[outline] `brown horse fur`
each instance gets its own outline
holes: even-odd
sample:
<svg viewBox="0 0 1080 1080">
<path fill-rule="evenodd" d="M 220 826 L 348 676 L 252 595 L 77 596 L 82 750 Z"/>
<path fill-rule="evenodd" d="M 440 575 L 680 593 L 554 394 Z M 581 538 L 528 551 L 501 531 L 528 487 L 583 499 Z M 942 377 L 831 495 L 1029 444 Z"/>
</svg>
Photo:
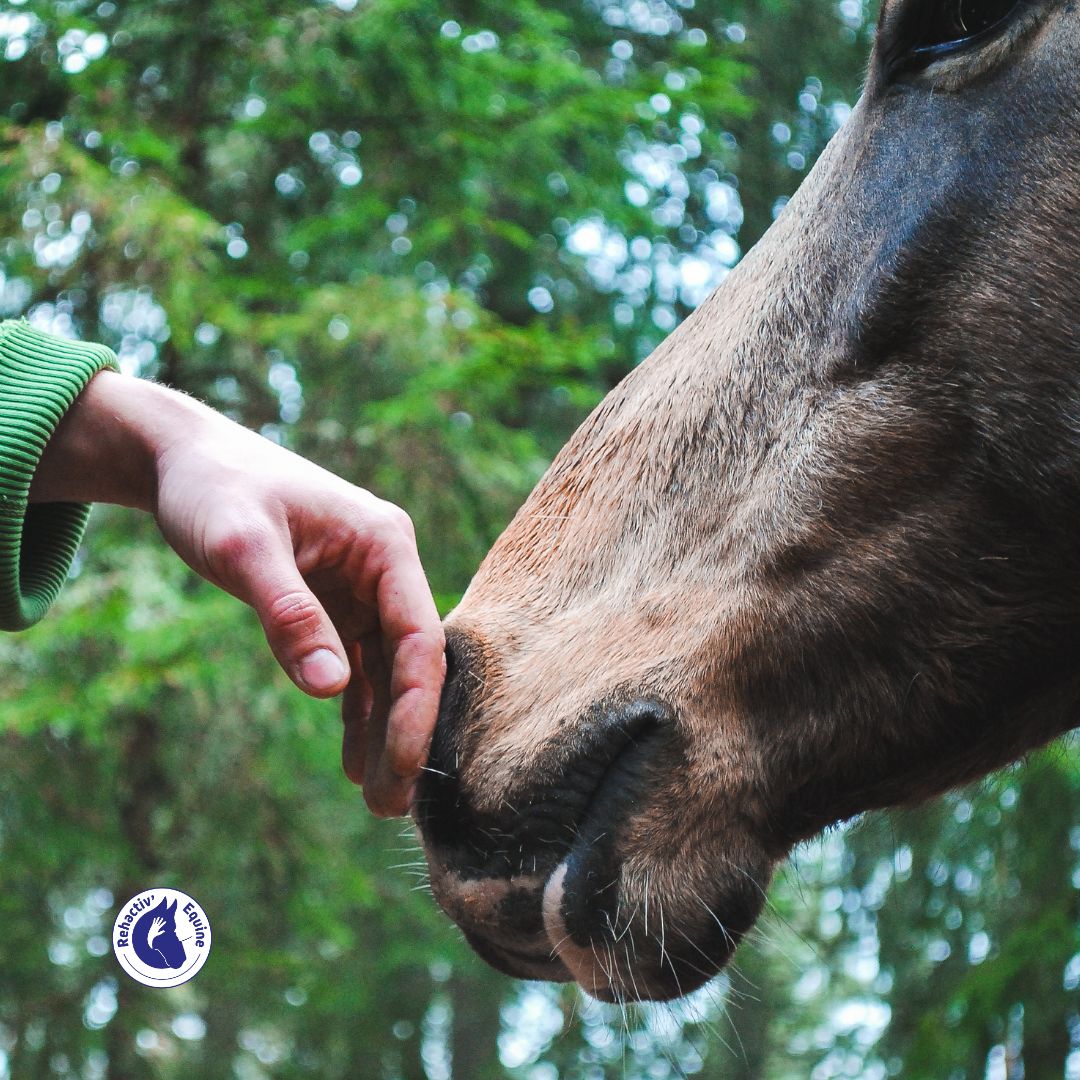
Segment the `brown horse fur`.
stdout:
<svg viewBox="0 0 1080 1080">
<path fill-rule="evenodd" d="M 1011 760 L 1077 723 L 1080 677 L 1080 12 L 1067 0 L 1022 0 L 1004 33 L 921 68 L 903 67 L 905 27 L 933 0 L 888 0 L 862 100 L 776 223 L 715 294 L 615 389 L 574 436 L 486 558 L 448 627 L 451 665 L 439 727 L 416 810 L 436 897 L 484 958 L 515 976 L 575 980 L 601 998 L 667 998 L 690 990 L 718 971 L 759 912 L 772 869 L 798 841 L 863 810 L 922 800 Z"/>
</svg>

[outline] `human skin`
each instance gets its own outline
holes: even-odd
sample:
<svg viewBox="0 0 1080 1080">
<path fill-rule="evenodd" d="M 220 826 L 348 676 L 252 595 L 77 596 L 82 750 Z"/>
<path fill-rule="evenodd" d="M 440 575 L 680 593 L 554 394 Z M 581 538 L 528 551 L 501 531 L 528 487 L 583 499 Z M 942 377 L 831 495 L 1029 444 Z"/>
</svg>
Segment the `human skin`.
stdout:
<svg viewBox="0 0 1080 1080">
<path fill-rule="evenodd" d="M 318 699 L 342 694 L 343 764 L 346 775 L 362 787 L 370 809 L 383 817 L 407 812 L 434 728 L 445 667 L 443 630 L 418 556 L 412 525 L 404 511 L 233 422 L 191 398 L 162 386 L 106 370 L 95 376 L 67 412 L 47 446 L 32 483 L 30 502 L 105 502 L 152 513 L 166 541 L 199 575 L 250 605 L 258 615 L 275 658 L 300 689 Z"/>
</svg>

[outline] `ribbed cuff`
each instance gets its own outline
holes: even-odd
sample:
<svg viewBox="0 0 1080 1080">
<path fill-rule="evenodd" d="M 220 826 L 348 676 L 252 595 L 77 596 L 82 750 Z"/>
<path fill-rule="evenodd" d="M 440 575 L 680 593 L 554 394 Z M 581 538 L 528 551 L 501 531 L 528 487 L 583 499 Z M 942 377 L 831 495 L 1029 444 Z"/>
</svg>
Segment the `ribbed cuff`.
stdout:
<svg viewBox="0 0 1080 1080">
<path fill-rule="evenodd" d="M 61 590 L 86 528 L 89 505 L 69 503 L 28 503 L 30 484 L 46 445 L 65 412 L 97 372 L 117 365 L 115 354 L 105 346 L 71 341 L 33 329 L 26 321 L 0 322 L 0 630 L 23 630 L 41 619 Z"/>
</svg>

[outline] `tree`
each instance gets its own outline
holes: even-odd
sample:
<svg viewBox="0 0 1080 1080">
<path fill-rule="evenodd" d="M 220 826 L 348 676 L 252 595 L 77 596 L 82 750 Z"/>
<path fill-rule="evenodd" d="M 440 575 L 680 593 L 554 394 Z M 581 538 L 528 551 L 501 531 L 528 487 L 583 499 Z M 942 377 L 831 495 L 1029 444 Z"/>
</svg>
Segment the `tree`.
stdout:
<svg viewBox="0 0 1080 1080">
<path fill-rule="evenodd" d="M 416 0 L 259 5 L 237 0 L 81 4 L 32 0 L 0 6 L 0 310 L 114 345 L 126 367 L 182 387 L 410 510 L 439 601 L 449 608 L 494 537 L 584 412 L 718 282 L 790 193 L 857 93 L 872 15 L 858 0 L 602 0 L 438 3 Z M 683 1074 L 755 1078 L 874 1076 L 1060 1076 L 1075 1066 L 1077 955 L 1074 871 L 1076 774 L 1061 754 L 915 813 L 875 817 L 802 850 L 774 888 L 763 927 L 719 983 L 684 1006 L 621 1016 L 561 990 L 515 985 L 483 969 L 403 869 L 420 858 L 397 826 L 371 822 L 338 772 L 333 710 L 301 699 L 274 669 L 252 618 L 171 562 L 142 521 L 99 511 L 76 579 L 46 623 L 3 643 L 0 711 L 0 1076 L 217 1077 L 578 1077 Z M 152 881 L 193 891 L 214 919 L 215 952 L 195 983 L 155 994 L 126 981 L 108 956 L 108 926 L 119 902 Z"/>
</svg>

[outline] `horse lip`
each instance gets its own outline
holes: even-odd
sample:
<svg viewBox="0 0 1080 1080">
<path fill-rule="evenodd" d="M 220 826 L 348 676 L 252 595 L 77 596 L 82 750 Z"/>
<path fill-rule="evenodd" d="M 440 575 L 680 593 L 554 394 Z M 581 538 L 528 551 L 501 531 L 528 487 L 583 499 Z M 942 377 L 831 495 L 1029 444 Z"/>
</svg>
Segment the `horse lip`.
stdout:
<svg viewBox="0 0 1080 1080">
<path fill-rule="evenodd" d="M 546 945 L 537 952 L 511 948 L 502 943 L 497 943 L 467 930 L 462 930 L 467 942 L 484 961 L 500 972 L 514 978 L 555 982 L 573 982 L 573 976 L 559 958 Z"/>
<path fill-rule="evenodd" d="M 578 823 L 575 839 L 561 864 L 547 877 L 543 905 L 545 930 L 555 955 L 587 992 L 601 1001 L 616 1002 L 634 999 L 667 999 L 678 994 L 651 984 L 642 973 L 640 985 L 634 976 L 626 986 L 596 959 L 595 943 L 609 941 L 617 922 L 620 905 L 622 857 L 618 849 L 619 825 L 631 816 L 658 767 L 657 758 L 671 743 L 670 725 L 663 724 L 655 713 L 641 712 L 619 751 L 608 761 Z M 575 954 L 587 955 L 585 967 L 570 958 Z"/>
<path fill-rule="evenodd" d="M 559 746 L 550 746 L 548 760 L 539 764 L 540 779 L 524 791 L 508 792 L 503 804 L 520 808 L 509 818 L 492 811 L 477 812 L 462 792 L 457 753 L 448 754 L 451 736 L 442 736 L 419 786 L 412 813 L 430 855 L 462 878 L 512 879 L 522 875 L 550 874 L 575 846 L 584 823 L 593 815 L 617 776 L 640 747 L 671 727 L 672 709 L 655 700 L 637 699 L 627 703 L 601 702 L 574 725 L 573 735 Z"/>
<path fill-rule="evenodd" d="M 592 844 L 613 842 L 613 822 L 631 813 L 653 771 L 654 750 L 671 742 L 673 710 L 656 701 L 639 699 L 626 703 L 604 703 L 582 720 L 555 776 L 534 792 L 526 810 L 511 826 L 493 821 L 486 830 L 462 798 L 456 777 L 444 772 L 427 776 L 424 783 L 428 797 L 419 799 L 413 810 L 432 865 L 432 887 L 439 904 L 457 922 L 474 951 L 493 968 L 513 977 L 562 982 L 575 978 L 548 938 L 539 915 L 536 929 L 506 921 L 506 914 L 492 907 L 480 919 L 465 901 L 472 886 L 487 891 L 498 881 L 509 889 L 531 878 L 531 888 L 539 888 L 538 902 L 553 873 L 568 860 L 578 861 Z M 476 837 L 499 837 L 498 847 L 521 851 L 521 867 L 498 859 L 476 847 Z M 600 998 L 619 989 L 596 986 L 588 989 Z"/>
</svg>

